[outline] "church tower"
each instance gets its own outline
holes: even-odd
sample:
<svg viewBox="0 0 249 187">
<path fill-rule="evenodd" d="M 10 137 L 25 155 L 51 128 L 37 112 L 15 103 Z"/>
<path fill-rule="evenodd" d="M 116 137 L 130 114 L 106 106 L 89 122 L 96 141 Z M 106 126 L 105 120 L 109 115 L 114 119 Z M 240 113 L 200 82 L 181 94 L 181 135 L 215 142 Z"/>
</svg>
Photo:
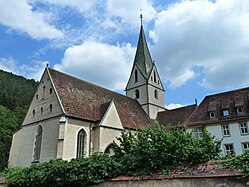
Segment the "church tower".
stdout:
<svg viewBox="0 0 249 187">
<path fill-rule="evenodd" d="M 153 62 L 149 50 L 144 33 L 142 22 L 142 14 L 141 17 L 141 24 L 139 38 L 136 52 L 131 73 L 130 77 L 127 84 L 125 91 L 127 96 L 136 99 L 151 119 L 156 119 L 158 111 L 165 111 L 164 102 L 164 89 L 161 81 L 155 64 Z"/>
</svg>

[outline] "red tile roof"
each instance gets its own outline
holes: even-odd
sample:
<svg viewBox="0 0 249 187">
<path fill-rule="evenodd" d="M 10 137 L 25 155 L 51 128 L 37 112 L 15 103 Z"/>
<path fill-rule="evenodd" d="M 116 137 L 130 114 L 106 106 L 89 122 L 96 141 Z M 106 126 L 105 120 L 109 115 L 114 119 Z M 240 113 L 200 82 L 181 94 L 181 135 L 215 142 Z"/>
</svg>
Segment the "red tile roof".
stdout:
<svg viewBox="0 0 249 187">
<path fill-rule="evenodd" d="M 96 85 L 87 82 L 71 76 L 52 69 L 51 68 L 47 68 L 50 74 L 56 90 L 60 99 L 66 114 L 68 116 L 90 121 L 99 122 L 102 118 L 111 100 L 114 100 L 115 105 L 121 121 L 124 128 L 139 129 L 145 129 L 151 122 L 149 118 L 145 112 L 136 100 L 114 92 Z"/>
<path fill-rule="evenodd" d="M 157 121 L 158 119 L 159 124 L 168 125 L 172 125 L 183 124 L 193 112 L 196 108 L 197 106 L 198 105 L 195 104 L 191 105 L 175 109 L 169 110 L 166 109 L 165 111 L 159 112 L 157 116 Z"/>
<path fill-rule="evenodd" d="M 161 173 L 157 173 L 153 174 L 150 176 L 134 177 L 128 176 L 121 176 L 108 180 L 109 181 L 117 182 L 118 181 L 126 181 L 147 180 L 151 180 L 172 179 L 177 179 L 204 178 L 209 178 L 226 177 L 230 177 L 243 176 L 243 174 L 241 171 L 229 169 L 224 168 L 222 162 L 218 161 L 209 161 L 209 162 L 201 164 L 193 165 L 180 166 L 180 167 L 175 169 L 170 172 L 170 175 L 166 175 Z"/>
<path fill-rule="evenodd" d="M 205 124 L 228 122 L 248 119 L 249 117 L 249 88 L 242 88 L 244 89 L 240 89 L 221 93 L 207 96 L 204 99 L 197 108 L 188 119 L 186 122 L 188 126 L 191 126 Z M 223 116 L 223 112 L 221 111 L 224 109 L 229 109 L 229 115 L 227 116 Z M 243 107 L 243 113 L 239 114 L 237 112 L 237 107 Z M 212 111 L 216 114 L 214 118 L 210 118 L 208 113 Z"/>
</svg>

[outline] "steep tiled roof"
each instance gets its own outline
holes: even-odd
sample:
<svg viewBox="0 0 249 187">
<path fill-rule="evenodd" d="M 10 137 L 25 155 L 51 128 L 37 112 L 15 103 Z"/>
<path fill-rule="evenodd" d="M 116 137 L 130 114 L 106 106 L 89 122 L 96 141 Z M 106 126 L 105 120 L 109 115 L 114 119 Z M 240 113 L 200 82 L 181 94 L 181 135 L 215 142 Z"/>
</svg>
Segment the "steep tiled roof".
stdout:
<svg viewBox="0 0 249 187">
<path fill-rule="evenodd" d="M 186 122 L 188 126 L 206 124 L 211 123 L 215 123 L 219 122 L 219 123 L 232 121 L 237 120 L 239 120 L 248 119 L 249 115 L 249 99 L 248 101 L 249 93 L 249 88 L 242 88 L 244 89 L 240 89 L 221 93 L 207 96 L 204 99 Z M 231 113 L 227 116 L 223 116 L 222 110 L 224 109 L 229 109 L 229 113 Z M 243 113 L 239 114 L 237 112 L 237 107 L 243 107 Z M 210 118 L 209 113 L 211 111 L 215 113 L 215 117 L 214 118 Z"/>
<path fill-rule="evenodd" d="M 113 99 L 123 126 L 126 128 L 137 129 L 145 129 L 147 125 L 151 122 L 147 115 L 136 100 L 114 92 L 71 76 L 52 69 L 51 68 L 47 68 L 51 76 L 53 82 L 58 94 L 60 100 L 65 111 L 66 115 L 77 118 L 85 120 L 93 121 L 97 122 L 101 120 L 107 107 L 109 102 Z"/>
<path fill-rule="evenodd" d="M 168 125 L 172 125 L 183 124 L 193 112 L 196 108 L 197 107 L 196 104 L 192 104 L 194 105 L 191 105 L 179 108 L 176 109 L 163 111 L 158 113 L 157 118 L 159 124 Z"/>
<path fill-rule="evenodd" d="M 136 64 L 138 66 L 145 77 L 148 78 L 150 72 L 152 68 L 153 62 L 152 64 L 152 60 L 147 44 L 146 39 L 144 33 L 143 27 L 141 24 L 139 39 L 138 41 L 137 48 L 134 61 L 134 65 Z"/>
</svg>

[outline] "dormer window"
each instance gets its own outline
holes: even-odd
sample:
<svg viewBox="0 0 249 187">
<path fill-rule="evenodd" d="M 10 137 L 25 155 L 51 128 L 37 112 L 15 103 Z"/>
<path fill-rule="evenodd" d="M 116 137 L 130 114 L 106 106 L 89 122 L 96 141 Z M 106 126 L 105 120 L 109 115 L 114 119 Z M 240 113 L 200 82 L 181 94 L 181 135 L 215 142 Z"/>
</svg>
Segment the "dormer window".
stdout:
<svg viewBox="0 0 249 187">
<path fill-rule="evenodd" d="M 138 99 L 140 97 L 139 90 L 136 89 L 135 92 L 135 99 Z"/>
<path fill-rule="evenodd" d="M 243 112 L 243 107 L 241 106 L 242 107 L 237 107 L 237 114 L 242 114 Z"/>
<path fill-rule="evenodd" d="M 224 117 L 229 116 L 230 115 L 229 110 L 228 108 L 224 109 L 222 111 Z"/>
<path fill-rule="evenodd" d="M 215 118 L 215 112 L 214 111 L 210 111 L 209 114 L 210 119 L 211 118 Z"/>
<path fill-rule="evenodd" d="M 136 69 L 135 72 L 135 83 L 138 82 L 138 74 Z"/>
</svg>

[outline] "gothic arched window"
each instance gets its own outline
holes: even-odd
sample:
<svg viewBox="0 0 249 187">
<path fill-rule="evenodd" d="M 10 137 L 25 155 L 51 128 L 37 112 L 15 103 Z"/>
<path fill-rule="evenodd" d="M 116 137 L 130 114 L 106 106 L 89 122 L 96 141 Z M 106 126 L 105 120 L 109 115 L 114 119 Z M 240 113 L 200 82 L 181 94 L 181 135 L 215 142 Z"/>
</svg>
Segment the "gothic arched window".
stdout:
<svg viewBox="0 0 249 187">
<path fill-rule="evenodd" d="M 136 69 L 135 72 L 135 83 L 138 82 L 138 74 Z"/>
<path fill-rule="evenodd" d="M 154 90 L 154 95 L 157 100 L 158 98 L 158 91 L 156 90 Z"/>
<path fill-rule="evenodd" d="M 138 99 L 140 97 L 139 90 L 136 89 L 135 92 L 135 99 Z"/>
<path fill-rule="evenodd" d="M 39 161 L 40 159 L 41 150 L 42 140 L 42 136 L 43 130 L 41 125 L 39 125 L 37 129 L 36 138 L 35 136 L 35 141 L 34 156 L 34 161 Z"/>
<path fill-rule="evenodd" d="M 85 138 L 85 132 L 82 128 L 78 133 L 77 138 L 77 158 L 83 157 L 84 155 Z"/>
<path fill-rule="evenodd" d="M 111 144 L 105 149 L 104 153 L 110 155 L 111 156 L 115 154 L 115 147 L 113 143 Z"/>
</svg>

